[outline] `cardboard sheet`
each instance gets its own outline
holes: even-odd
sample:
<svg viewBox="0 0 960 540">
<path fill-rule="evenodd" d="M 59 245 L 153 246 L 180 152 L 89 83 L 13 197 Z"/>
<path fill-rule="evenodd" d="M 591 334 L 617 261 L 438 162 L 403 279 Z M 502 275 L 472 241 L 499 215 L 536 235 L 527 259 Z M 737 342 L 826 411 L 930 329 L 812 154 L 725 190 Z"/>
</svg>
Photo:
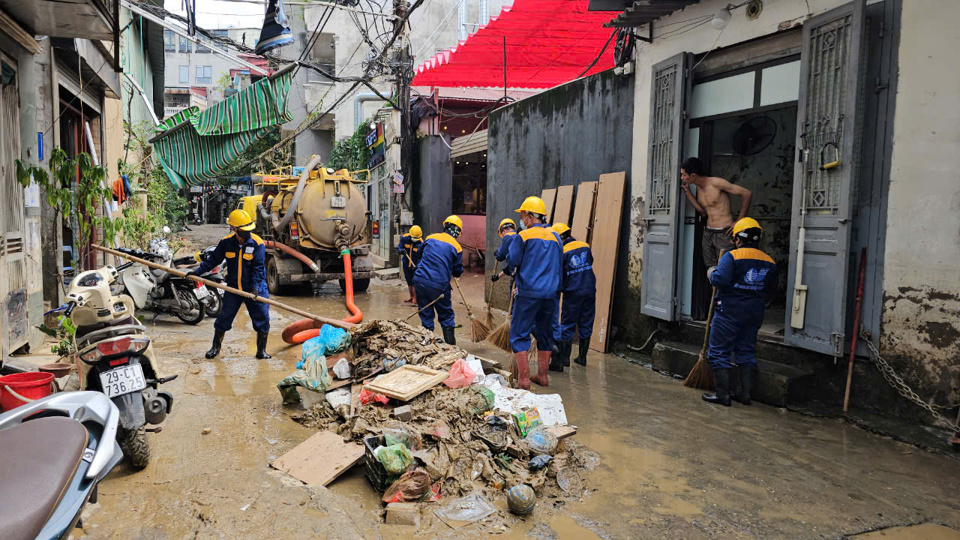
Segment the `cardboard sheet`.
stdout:
<svg viewBox="0 0 960 540">
<path fill-rule="evenodd" d="M 544 189 L 541 195 L 541 199 L 544 201 L 547 214 L 548 222 L 551 222 L 551 218 L 553 214 L 553 210 L 556 198 L 557 193 L 557 189 Z"/>
<path fill-rule="evenodd" d="M 591 235 L 594 215 L 595 211 L 596 192 L 599 183 L 595 181 L 581 183 L 578 187 L 573 212 L 572 223 L 569 224 L 571 228 L 571 235 L 576 239 L 590 244 L 592 241 Z"/>
<path fill-rule="evenodd" d="M 361 444 L 345 443 L 340 435 L 329 431 L 320 431 L 274 461 L 271 466 L 292 476 L 309 485 L 318 485 L 325 486 L 362 460 L 364 456 L 364 450 Z"/>
<path fill-rule="evenodd" d="M 574 186 L 570 185 L 567 185 L 558 187 L 556 200 L 553 215 L 549 223 L 563 223 L 570 226 L 570 220 L 572 213 L 572 208 L 574 197 Z"/>
<path fill-rule="evenodd" d="M 596 304 L 596 315 L 591 349 L 605 353 L 609 347 L 610 316 L 612 309 L 612 298 L 620 236 L 621 220 L 625 186 L 625 172 L 618 172 L 600 175 L 596 204 L 596 208 L 603 210 L 595 212 L 593 238 L 591 246 L 594 259 L 593 266 L 597 281 Z"/>
</svg>

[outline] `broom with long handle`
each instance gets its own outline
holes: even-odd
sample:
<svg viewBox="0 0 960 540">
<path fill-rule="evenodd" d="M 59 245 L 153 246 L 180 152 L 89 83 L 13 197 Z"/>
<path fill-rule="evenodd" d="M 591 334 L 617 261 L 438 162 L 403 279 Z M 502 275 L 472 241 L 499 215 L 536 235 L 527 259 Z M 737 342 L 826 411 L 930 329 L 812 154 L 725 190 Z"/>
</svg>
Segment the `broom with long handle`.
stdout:
<svg viewBox="0 0 960 540">
<path fill-rule="evenodd" d="M 495 346 L 508 353 L 512 352 L 512 348 L 510 345 L 510 331 L 512 312 L 512 306 L 514 301 L 513 288 L 511 283 L 510 292 L 510 300 L 506 320 L 496 329 L 491 333 L 487 340 L 489 342 Z"/>
<path fill-rule="evenodd" d="M 716 289 L 714 286 L 712 293 L 704 335 L 703 345 L 699 353 L 698 361 L 685 379 L 683 384 L 687 387 L 711 390 L 714 388 L 714 379 L 713 374 L 707 359 L 707 354 L 711 324 L 714 311 L 716 293 Z"/>
<path fill-rule="evenodd" d="M 486 311 L 484 323 L 488 328 L 493 328 L 493 318 L 491 309 L 492 289 L 495 282 L 492 281 L 489 292 L 486 299 Z M 495 264 L 493 272 L 493 276 L 497 275 L 499 261 L 495 260 Z"/>
<path fill-rule="evenodd" d="M 483 322 L 476 319 L 466 299 L 459 282 L 459 279 L 455 277 L 454 281 L 463 302 L 466 307 L 471 324 L 471 337 L 474 342 L 479 342 L 485 339 L 490 333 L 490 329 Z"/>
</svg>

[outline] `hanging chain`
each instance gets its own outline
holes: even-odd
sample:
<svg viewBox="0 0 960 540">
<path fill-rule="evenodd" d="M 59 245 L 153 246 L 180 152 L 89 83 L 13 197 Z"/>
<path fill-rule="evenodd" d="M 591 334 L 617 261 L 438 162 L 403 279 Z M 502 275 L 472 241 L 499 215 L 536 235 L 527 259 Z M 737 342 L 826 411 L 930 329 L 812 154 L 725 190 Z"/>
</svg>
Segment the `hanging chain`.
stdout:
<svg viewBox="0 0 960 540">
<path fill-rule="evenodd" d="M 859 336 L 864 342 L 870 351 L 875 361 L 876 365 L 885 379 L 899 394 L 927 411 L 936 419 L 946 425 L 948 429 L 956 432 L 960 432 L 960 426 L 946 419 L 937 409 L 942 408 L 930 404 L 925 401 L 908 386 L 904 381 L 882 357 L 879 352 L 870 339 L 869 335 L 865 330 L 861 330 Z"/>
</svg>

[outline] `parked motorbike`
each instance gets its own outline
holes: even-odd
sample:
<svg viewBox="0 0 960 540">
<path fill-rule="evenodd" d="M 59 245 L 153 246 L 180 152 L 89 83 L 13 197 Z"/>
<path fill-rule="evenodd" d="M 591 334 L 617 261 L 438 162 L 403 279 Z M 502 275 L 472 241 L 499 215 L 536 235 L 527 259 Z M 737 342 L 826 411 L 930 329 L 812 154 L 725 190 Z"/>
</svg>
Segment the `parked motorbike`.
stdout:
<svg viewBox="0 0 960 540">
<path fill-rule="evenodd" d="M 144 327 L 134 315 L 134 301 L 129 295 L 113 295 L 110 287 L 120 273 L 128 270 L 134 263 L 128 263 L 116 268 L 110 266 L 84 272 L 71 282 L 66 304 L 63 309 L 75 327 L 74 343 L 78 358 L 78 376 L 81 390 L 95 390 L 103 393 L 118 407 L 120 419 L 119 439 L 121 447 L 135 468 L 144 468 L 149 462 L 149 449 L 146 437 L 146 424 L 159 425 L 172 410 L 173 397 L 169 392 L 159 391 L 159 386 L 176 379 L 176 375 L 163 378 L 159 359 L 153 354 L 152 343 Z M 160 426 L 148 431 L 160 432 Z"/>
<path fill-rule="evenodd" d="M 217 246 L 211 246 L 201 251 L 196 252 L 194 255 L 181 257 L 174 259 L 173 263 L 174 267 L 186 271 L 192 270 L 201 262 L 211 255 Z M 223 290 L 214 288 L 208 296 L 203 299 L 206 315 L 213 318 L 218 316 L 222 308 Z M 211 281 L 221 284 L 225 281 L 220 271 L 220 265 L 199 276 Z"/>
<path fill-rule="evenodd" d="M 128 295 L 132 298 L 137 309 L 153 311 L 158 314 L 172 314 L 185 323 L 195 325 L 202 321 L 205 315 L 205 301 L 212 293 L 202 284 L 189 279 L 171 275 L 165 271 L 150 269 L 135 263 L 131 265 L 123 264 L 119 282 L 123 285 L 119 292 Z M 169 249 L 162 245 L 151 243 L 152 248 L 156 248 L 156 252 L 147 252 L 121 248 L 117 250 L 137 257 L 168 266 L 173 266 L 172 254 Z"/>
<path fill-rule="evenodd" d="M 77 524 L 83 507 L 88 501 L 96 503 L 98 483 L 124 458 L 116 439 L 120 414 L 117 407 L 100 392 L 62 392 L 23 405 L 0 415 L 0 451 L 4 464 L 0 469 L 0 522 L 3 528 L 3 537 L 11 539 L 64 539 Z"/>
</svg>

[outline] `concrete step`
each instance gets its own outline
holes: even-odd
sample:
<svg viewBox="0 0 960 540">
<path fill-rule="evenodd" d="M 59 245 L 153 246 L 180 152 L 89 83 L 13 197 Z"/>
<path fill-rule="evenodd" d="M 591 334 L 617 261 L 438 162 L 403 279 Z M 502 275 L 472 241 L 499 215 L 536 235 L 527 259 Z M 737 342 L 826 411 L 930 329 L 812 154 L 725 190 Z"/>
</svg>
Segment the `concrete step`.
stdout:
<svg viewBox="0 0 960 540">
<path fill-rule="evenodd" d="M 387 280 L 399 279 L 399 268 L 395 267 L 391 268 L 387 268 L 375 271 L 376 276 L 377 274 L 378 279 L 386 281 Z"/>
<path fill-rule="evenodd" d="M 761 402 L 780 407 L 803 404 L 809 399 L 811 386 L 815 379 L 813 373 L 799 368 L 758 358 L 759 373 L 753 389 L 753 399 Z M 666 374 L 686 377 L 698 361 L 700 347 L 692 344 L 666 341 L 655 344 L 652 356 L 652 368 Z"/>
</svg>

